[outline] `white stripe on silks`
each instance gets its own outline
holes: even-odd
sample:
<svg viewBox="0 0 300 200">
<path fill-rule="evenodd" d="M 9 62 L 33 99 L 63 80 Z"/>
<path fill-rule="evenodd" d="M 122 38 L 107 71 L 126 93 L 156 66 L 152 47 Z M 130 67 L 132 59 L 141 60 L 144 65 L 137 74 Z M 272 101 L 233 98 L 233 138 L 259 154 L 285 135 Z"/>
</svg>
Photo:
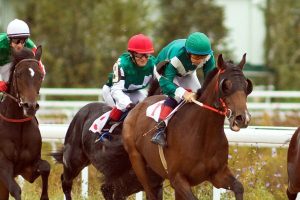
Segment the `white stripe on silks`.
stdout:
<svg viewBox="0 0 300 200">
<path fill-rule="evenodd" d="M 179 57 L 174 56 L 176 57 L 172 57 L 174 58 L 170 59 L 170 63 L 176 68 L 179 73 L 179 74 L 184 75 L 186 74 L 186 71 L 182 63 L 178 58 Z"/>
</svg>

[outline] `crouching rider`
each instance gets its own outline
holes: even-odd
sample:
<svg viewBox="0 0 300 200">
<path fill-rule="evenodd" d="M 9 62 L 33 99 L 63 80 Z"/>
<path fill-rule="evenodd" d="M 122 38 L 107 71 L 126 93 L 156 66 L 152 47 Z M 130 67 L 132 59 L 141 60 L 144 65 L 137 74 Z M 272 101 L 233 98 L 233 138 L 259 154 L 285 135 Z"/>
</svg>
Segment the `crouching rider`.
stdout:
<svg viewBox="0 0 300 200">
<path fill-rule="evenodd" d="M 127 52 L 126 52 L 121 55 L 113 66 L 112 81 L 108 81 L 108 83 L 103 86 L 102 92 L 104 101 L 113 108 L 110 114 L 109 119 L 107 123 L 104 127 L 102 136 L 105 136 L 105 129 L 109 129 L 113 124 L 119 121 L 124 113 L 128 112 L 134 105 L 146 98 L 146 94 L 141 91 L 141 89 L 145 88 L 149 83 L 153 76 L 153 72 L 155 64 L 155 57 L 151 55 L 154 51 L 153 43 L 149 37 L 142 34 L 138 34 L 131 37 L 128 42 Z"/>
<path fill-rule="evenodd" d="M 187 39 L 178 39 L 173 41 L 161 50 L 157 57 L 157 64 L 164 61 L 168 61 L 159 77 L 159 84 L 164 94 L 168 96 L 162 106 L 157 126 L 157 130 L 151 140 L 153 143 L 158 144 L 164 147 L 166 146 L 166 133 L 165 135 L 166 124 L 164 121 L 166 118 L 178 104 L 180 101 L 184 100 L 191 103 L 195 98 L 195 93 L 201 86 L 196 73 L 196 70 L 202 68 L 204 77 L 215 68 L 215 61 L 209 38 L 204 33 L 196 32 L 189 35 Z"/>
<path fill-rule="evenodd" d="M 29 27 L 26 22 L 23 21 L 23 20 L 15 19 L 8 24 L 6 33 L 0 33 L 0 92 L 6 92 L 7 88 L 8 81 L 10 76 L 11 66 L 11 61 L 12 63 L 11 56 L 13 51 L 17 52 L 22 50 L 25 47 L 31 49 L 35 54 L 35 52 L 37 48 L 33 41 L 29 38 L 30 36 L 30 31 Z M 39 62 L 39 67 L 43 74 L 44 77 L 45 75 L 45 70 L 44 66 L 40 60 Z"/>
</svg>

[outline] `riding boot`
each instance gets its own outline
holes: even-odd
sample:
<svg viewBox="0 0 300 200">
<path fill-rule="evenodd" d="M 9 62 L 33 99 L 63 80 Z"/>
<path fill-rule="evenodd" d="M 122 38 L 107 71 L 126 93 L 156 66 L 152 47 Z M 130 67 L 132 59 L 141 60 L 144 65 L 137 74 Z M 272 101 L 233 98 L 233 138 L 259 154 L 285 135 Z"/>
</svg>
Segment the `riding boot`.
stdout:
<svg viewBox="0 0 300 200">
<path fill-rule="evenodd" d="M 175 99 L 168 97 L 163 104 L 161 110 L 159 118 L 159 121 L 157 125 L 157 130 L 154 136 L 152 137 L 151 142 L 161 145 L 162 147 L 166 147 L 167 144 L 166 139 L 166 132 L 165 134 L 166 125 L 164 121 L 167 117 L 177 105 L 177 103 Z"/>
<path fill-rule="evenodd" d="M 110 130 L 113 125 L 117 123 L 120 119 L 123 113 L 123 112 L 115 107 L 114 107 L 111 112 L 109 117 L 106 123 L 102 129 L 101 134 L 98 136 L 100 137 L 95 140 L 95 143 L 99 141 L 103 142 L 109 140 L 109 142 L 112 138 Z"/>
<path fill-rule="evenodd" d="M 152 136 L 151 142 L 155 144 L 161 145 L 162 147 L 166 147 L 167 144 L 166 139 L 166 132 L 165 134 L 166 125 L 164 121 L 160 121 L 162 122 L 159 122 L 157 127 L 157 131 L 153 137 Z"/>
</svg>

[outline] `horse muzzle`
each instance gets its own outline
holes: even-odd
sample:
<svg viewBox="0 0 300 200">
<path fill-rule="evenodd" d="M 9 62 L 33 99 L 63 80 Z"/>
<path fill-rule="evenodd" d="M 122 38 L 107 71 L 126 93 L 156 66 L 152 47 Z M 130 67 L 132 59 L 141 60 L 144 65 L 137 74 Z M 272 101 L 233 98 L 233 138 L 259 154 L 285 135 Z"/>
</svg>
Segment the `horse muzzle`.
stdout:
<svg viewBox="0 0 300 200">
<path fill-rule="evenodd" d="M 247 128 L 249 123 L 250 123 L 251 117 L 251 116 L 247 110 L 243 113 L 239 114 L 234 114 L 228 119 L 229 121 L 230 129 L 233 131 L 238 131 L 242 128 Z"/>
<path fill-rule="evenodd" d="M 24 103 L 20 103 L 20 106 L 23 108 L 23 112 L 24 116 L 29 117 L 34 117 L 36 113 L 36 112 L 39 108 L 39 104 L 37 102 L 29 103 L 31 102 L 26 102 Z"/>
</svg>

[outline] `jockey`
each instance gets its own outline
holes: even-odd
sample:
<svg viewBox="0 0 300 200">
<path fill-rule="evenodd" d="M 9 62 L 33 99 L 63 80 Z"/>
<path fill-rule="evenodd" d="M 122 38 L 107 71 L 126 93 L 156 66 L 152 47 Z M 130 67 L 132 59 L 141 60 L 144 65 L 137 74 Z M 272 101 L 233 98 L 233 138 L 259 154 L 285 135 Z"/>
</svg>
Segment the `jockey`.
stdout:
<svg viewBox="0 0 300 200">
<path fill-rule="evenodd" d="M 195 91 L 201 87 L 201 85 L 197 77 L 196 70 L 202 68 L 205 77 L 211 71 L 215 68 L 215 61 L 209 38 L 203 33 L 199 32 L 195 32 L 190 34 L 187 39 L 178 39 L 171 42 L 158 53 L 156 64 L 157 64 L 163 61 L 168 61 L 162 73 L 158 75 L 158 81 L 163 93 L 168 96 L 164 102 L 160 114 L 156 134 L 152 137 L 151 141 L 162 146 L 166 146 L 166 136 L 165 131 L 166 125 L 164 121 L 171 112 L 178 104 L 182 100 L 190 102 L 195 99 Z"/>
<path fill-rule="evenodd" d="M 114 123 L 120 120 L 123 113 L 127 112 L 131 109 L 133 105 L 143 100 L 147 95 L 140 90 L 147 86 L 152 77 L 155 64 L 155 57 L 150 54 L 154 54 L 154 49 L 153 44 L 150 38 L 142 34 L 138 34 L 133 36 L 129 39 L 127 48 L 128 52 L 123 53 L 116 62 L 113 67 L 113 72 L 109 76 L 108 82 L 103 86 L 102 93 L 104 101 L 113 108 L 110 114 L 110 121 L 104 129 L 108 128 Z"/>
<path fill-rule="evenodd" d="M 17 19 L 15 19 L 9 23 L 7 27 L 7 32 L 5 33 L 0 33 L 0 92 L 5 92 L 7 89 L 7 84 L 10 74 L 11 62 L 10 58 L 12 51 L 19 51 L 25 47 L 29 48 L 30 49 L 34 52 L 36 51 L 36 46 L 30 38 L 29 40 L 30 32 L 28 25 L 24 21 Z M 39 65 L 39 66 L 45 76 L 45 70 L 43 65 L 40 60 Z"/>
</svg>

